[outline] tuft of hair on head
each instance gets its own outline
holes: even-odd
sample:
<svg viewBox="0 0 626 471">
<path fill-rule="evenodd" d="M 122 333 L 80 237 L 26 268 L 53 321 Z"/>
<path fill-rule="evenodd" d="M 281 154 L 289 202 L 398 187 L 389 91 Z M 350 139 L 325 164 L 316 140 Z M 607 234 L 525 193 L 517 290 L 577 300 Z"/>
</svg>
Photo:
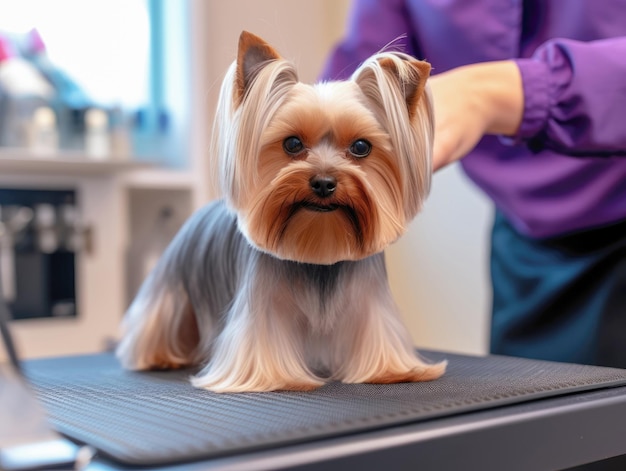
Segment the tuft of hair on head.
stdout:
<svg viewBox="0 0 626 471">
<path fill-rule="evenodd" d="M 218 102 L 213 130 L 212 156 L 222 195 L 231 209 L 236 209 L 246 205 L 246 191 L 252 189 L 255 178 L 262 132 L 268 125 L 272 117 L 291 89 L 298 81 L 297 73 L 293 64 L 280 56 L 276 50 L 261 38 L 244 30 L 239 37 L 237 58 L 230 66 L 223 81 Z"/>
<path fill-rule="evenodd" d="M 359 86 L 369 105 L 390 136 L 393 146 L 399 157 L 398 161 L 404 180 L 404 208 L 407 221 L 411 220 L 421 208 L 429 192 L 432 173 L 432 147 L 434 132 L 434 116 L 431 96 L 426 84 L 432 68 L 428 62 L 418 60 L 402 52 L 381 52 L 369 58 L 355 71 L 351 78 Z"/>
</svg>

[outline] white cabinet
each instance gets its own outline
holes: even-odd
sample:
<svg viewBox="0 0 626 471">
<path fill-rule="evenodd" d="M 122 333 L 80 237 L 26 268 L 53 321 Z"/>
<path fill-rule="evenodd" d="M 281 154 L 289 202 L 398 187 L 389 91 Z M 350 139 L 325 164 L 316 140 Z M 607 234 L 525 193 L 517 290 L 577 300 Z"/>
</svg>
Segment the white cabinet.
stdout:
<svg viewBox="0 0 626 471">
<path fill-rule="evenodd" d="M 128 302 L 128 267 L 134 265 L 128 258 L 128 246 L 136 235 L 145 236 L 145 230 L 157 217 L 159 210 L 166 205 L 173 208 L 182 220 L 193 208 L 195 182 L 189 171 L 172 171 L 156 168 L 149 164 L 129 161 L 94 161 L 73 153 L 60 153 L 52 157 L 38 158 L 18 149 L 1 149 L 0 154 L 0 188 L 39 189 L 68 189 L 76 191 L 76 199 L 83 224 L 89 228 L 89 249 L 78 252 L 76 260 L 76 285 L 77 317 L 21 320 L 12 322 L 12 327 L 20 353 L 25 357 L 51 356 L 103 351 L 117 336 L 120 321 Z"/>
</svg>

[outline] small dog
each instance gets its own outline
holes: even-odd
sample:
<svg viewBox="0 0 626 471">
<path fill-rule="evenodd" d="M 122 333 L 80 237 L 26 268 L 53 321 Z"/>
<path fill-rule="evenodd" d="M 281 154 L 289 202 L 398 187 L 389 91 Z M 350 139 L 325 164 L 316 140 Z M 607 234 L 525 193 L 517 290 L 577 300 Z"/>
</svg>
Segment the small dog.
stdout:
<svg viewBox="0 0 626 471">
<path fill-rule="evenodd" d="M 390 292 L 382 250 L 398 238 L 421 207 L 430 187 L 433 110 L 426 84 L 431 65 L 398 52 L 384 52 L 371 57 L 346 81 L 309 85 L 299 82 L 294 66 L 260 38 L 244 31 L 240 37 L 237 58 L 228 71 L 221 89 L 214 132 L 219 179 L 225 198 L 201 209 L 187 221 L 142 286 L 124 321 L 125 332 L 117 350 L 118 359 L 128 369 L 157 369 L 204 365 L 192 380 L 193 385 L 217 392 L 241 392 L 283 390 L 312 390 L 331 380 L 353 383 L 388 383 L 433 380 L 444 374 L 445 363 L 427 364 L 418 357 Z"/>
</svg>

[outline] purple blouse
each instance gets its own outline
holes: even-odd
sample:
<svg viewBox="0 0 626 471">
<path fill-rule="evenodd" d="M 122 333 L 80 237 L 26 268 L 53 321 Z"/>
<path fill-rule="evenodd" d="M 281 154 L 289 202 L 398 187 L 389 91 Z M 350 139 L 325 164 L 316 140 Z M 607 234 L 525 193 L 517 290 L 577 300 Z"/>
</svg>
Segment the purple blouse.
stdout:
<svg viewBox="0 0 626 471">
<path fill-rule="evenodd" d="M 516 60 L 522 75 L 524 91 L 524 115 L 518 134 L 512 138 L 485 137 L 461 163 L 468 176 L 493 199 L 496 205 L 521 232 L 532 237 L 547 237 L 608 224 L 626 219 L 626 63 L 626 0 L 357 0 L 353 5 L 346 37 L 333 52 L 321 77 L 328 79 L 345 78 L 365 59 L 399 37 L 407 52 L 431 62 L 434 74 L 471 63 L 508 59 Z"/>
</svg>

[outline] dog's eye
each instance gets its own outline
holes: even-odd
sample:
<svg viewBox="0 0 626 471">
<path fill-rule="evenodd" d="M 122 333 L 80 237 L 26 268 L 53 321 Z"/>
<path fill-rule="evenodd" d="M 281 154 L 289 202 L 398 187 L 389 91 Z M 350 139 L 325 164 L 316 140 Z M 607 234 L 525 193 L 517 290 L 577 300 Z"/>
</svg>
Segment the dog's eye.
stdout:
<svg viewBox="0 0 626 471">
<path fill-rule="evenodd" d="M 304 145 L 299 138 L 294 136 L 290 136 L 283 141 L 283 148 L 286 153 L 292 155 L 296 155 L 300 153 L 304 149 Z"/>
<path fill-rule="evenodd" d="M 349 148 L 349 151 L 351 155 L 357 158 L 361 158 L 365 157 L 370 154 L 372 149 L 372 145 L 366 140 L 362 139 L 357 139 L 359 140 L 354 141 Z"/>
</svg>

